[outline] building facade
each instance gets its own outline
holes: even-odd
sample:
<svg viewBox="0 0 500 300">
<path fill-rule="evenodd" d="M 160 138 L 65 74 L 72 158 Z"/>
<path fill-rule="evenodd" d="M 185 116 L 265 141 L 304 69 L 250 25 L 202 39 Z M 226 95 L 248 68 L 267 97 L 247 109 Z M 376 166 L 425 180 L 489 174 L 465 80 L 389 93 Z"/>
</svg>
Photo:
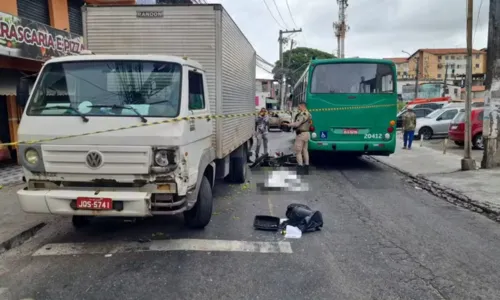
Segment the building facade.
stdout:
<svg viewBox="0 0 500 300">
<path fill-rule="evenodd" d="M 445 77 L 452 80 L 456 80 L 465 78 L 466 70 L 466 65 L 467 49 L 463 48 L 450 48 L 448 49 L 420 49 L 418 50 L 408 58 L 409 64 L 409 75 L 413 78 L 415 78 L 417 62 L 419 67 L 419 79 L 434 80 L 444 80 Z M 486 60 L 487 58 L 487 54 L 485 50 L 475 50 L 474 48 L 472 59 L 472 68 L 473 78 L 484 78 L 487 68 Z"/>
<path fill-rule="evenodd" d="M 409 65 L 408 58 L 402 57 L 395 57 L 391 58 L 383 58 L 386 60 L 390 60 L 394 62 L 396 66 L 397 72 L 397 76 L 398 80 L 407 79 L 409 79 Z"/>
<path fill-rule="evenodd" d="M 256 109 L 265 108 L 269 108 L 269 107 L 277 104 L 278 102 L 276 98 L 276 91 L 274 81 L 275 80 L 266 78 L 267 79 L 256 79 L 256 92 L 255 103 Z"/>
<path fill-rule="evenodd" d="M 83 48 L 81 5 L 85 4 L 83 0 L 0 0 L 0 139 L 2 143 L 17 141 L 17 130 L 24 107 L 18 106 L 16 100 L 16 86 L 20 78 L 26 76 L 35 79 L 44 61 L 52 57 L 75 54 L 80 52 Z M 16 161 L 16 147 L 1 147 L 0 152 L 0 161 Z"/>
</svg>

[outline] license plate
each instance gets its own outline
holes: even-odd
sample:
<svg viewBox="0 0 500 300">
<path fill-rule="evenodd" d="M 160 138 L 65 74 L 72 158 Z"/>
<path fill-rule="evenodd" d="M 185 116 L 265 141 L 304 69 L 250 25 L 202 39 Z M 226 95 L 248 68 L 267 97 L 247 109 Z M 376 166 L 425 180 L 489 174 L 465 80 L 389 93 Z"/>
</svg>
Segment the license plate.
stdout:
<svg viewBox="0 0 500 300">
<path fill-rule="evenodd" d="M 343 134 L 352 134 L 350 135 L 354 134 L 358 134 L 358 130 L 356 129 L 344 129 L 343 132 Z"/>
<path fill-rule="evenodd" d="M 453 130 L 458 128 L 458 126 L 454 125 L 455 126 L 451 126 L 452 131 Z"/>
<path fill-rule="evenodd" d="M 112 210 L 112 199 L 110 198 L 105 198 L 83 197 L 78 197 L 76 200 L 76 206 L 78 209 L 91 210 Z"/>
</svg>

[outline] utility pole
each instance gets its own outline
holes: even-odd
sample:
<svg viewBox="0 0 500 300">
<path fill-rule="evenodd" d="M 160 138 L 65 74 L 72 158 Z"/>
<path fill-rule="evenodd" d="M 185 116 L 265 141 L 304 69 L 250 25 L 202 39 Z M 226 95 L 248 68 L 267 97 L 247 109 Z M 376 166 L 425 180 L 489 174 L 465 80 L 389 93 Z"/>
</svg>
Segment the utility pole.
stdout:
<svg viewBox="0 0 500 300">
<path fill-rule="evenodd" d="M 487 73 L 485 82 L 487 93 L 485 99 L 483 130 L 484 151 L 481 166 L 483 168 L 493 168 L 497 166 L 497 161 L 498 129 L 500 116 L 498 109 L 500 105 L 500 33 L 498 30 L 500 27 L 500 3 L 496 0 L 490 0 L 489 15 L 489 29 L 487 51 Z"/>
<path fill-rule="evenodd" d="M 448 93 L 447 88 L 448 90 L 447 82 L 448 74 L 448 70 L 449 64 L 445 64 L 445 72 L 444 81 L 442 97 L 446 97 L 444 96 Z"/>
<path fill-rule="evenodd" d="M 465 171 L 466 170 L 476 170 L 475 160 L 471 158 L 471 117 L 472 87 L 472 40 L 473 18 L 473 0 L 467 0 L 467 15 L 466 30 L 467 34 L 466 38 L 467 42 L 467 49 L 466 72 L 466 90 L 465 113 L 465 125 L 464 148 L 464 157 L 461 161 L 461 169 Z"/>
<path fill-rule="evenodd" d="M 419 80 L 420 66 L 419 68 L 420 62 L 420 52 L 419 50 L 418 56 L 415 58 L 416 62 L 416 70 L 415 85 L 415 89 L 414 93 L 415 97 L 413 98 L 417 99 L 418 98 Z"/>
<path fill-rule="evenodd" d="M 290 47 L 288 59 L 287 68 L 289 69 L 291 65 L 291 57 L 292 57 L 291 53 L 293 49 L 295 41 L 292 38 L 290 41 Z M 287 95 L 288 93 L 288 88 L 289 84 L 290 83 L 286 82 L 286 87 L 285 91 Z M 284 103 L 288 104 L 286 100 L 285 99 Z"/>
<path fill-rule="evenodd" d="M 338 21 L 333 23 L 333 26 L 337 40 L 338 49 L 337 50 L 337 58 L 345 58 L 345 33 L 349 30 L 349 26 L 346 23 L 346 15 L 345 13 L 348 6 L 348 0 L 337 0 L 339 7 L 339 12 Z"/>
<path fill-rule="evenodd" d="M 419 73 L 419 64 L 420 50 L 416 52 L 418 52 L 418 55 L 413 58 L 415 60 L 416 66 L 415 71 L 416 69 L 415 82 L 414 99 L 418 98 L 418 91 L 419 77 L 418 79 Z M 411 55 L 410 53 L 403 50 L 401 51 L 406 54 L 410 57 L 411 57 Z"/>
<path fill-rule="evenodd" d="M 280 84 L 280 109 L 283 109 L 285 102 L 286 80 L 284 65 L 283 52 L 283 47 L 284 41 L 283 34 L 287 34 L 303 32 L 302 31 L 301 27 L 300 29 L 286 30 L 280 30 L 279 33 L 279 54 L 281 65 L 282 78 Z"/>
</svg>

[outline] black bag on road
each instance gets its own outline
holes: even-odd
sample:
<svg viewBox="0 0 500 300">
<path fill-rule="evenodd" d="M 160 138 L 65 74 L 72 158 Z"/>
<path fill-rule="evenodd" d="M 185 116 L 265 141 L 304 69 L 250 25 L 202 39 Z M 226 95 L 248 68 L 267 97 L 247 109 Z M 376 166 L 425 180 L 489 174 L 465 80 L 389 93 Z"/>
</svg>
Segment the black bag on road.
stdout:
<svg viewBox="0 0 500 300">
<path fill-rule="evenodd" d="M 286 211 L 286 217 L 289 219 L 286 221 L 286 225 L 294 226 L 299 228 L 303 232 L 311 232 L 319 230 L 323 227 L 323 222 L 322 215 L 320 211 L 314 211 L 306 205 L 300 204 L 289 204 Z"/>
</svg>

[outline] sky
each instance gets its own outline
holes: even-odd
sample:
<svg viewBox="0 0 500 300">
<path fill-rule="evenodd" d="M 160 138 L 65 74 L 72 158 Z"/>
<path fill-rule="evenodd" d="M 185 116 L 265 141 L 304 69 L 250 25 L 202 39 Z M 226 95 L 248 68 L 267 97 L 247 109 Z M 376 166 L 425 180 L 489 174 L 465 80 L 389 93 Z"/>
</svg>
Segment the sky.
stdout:
<svg viewBox="0 0 500 300">
<path fill-rule="evenodd" d="M 466 0 L 348 0 L 347 22 L 351 29 L 346 33 L 345 48 L 345 57 L 354 56 L 376 58 L 405 56 L 402 50 L 412 53 L 420 48 L 466 48 Z M 279 48 L 277 40 L 280 29 L 302 28 L 302 33 L 292 35 L 298 46 L 314 48 L 331 53 L 336 52 L 336 43 L 332 23 L 338 19 L 337 0 L 207 0 L 208 3 L 219 3 L 223 5 L 252 44 L 260 56 L 273 64 L 278 58 Z M 475 49 L 485 48 L 487 44 L 489 0 L 474 0 L 473 30 L 474 34 L 473 45 Z"/>
</svg>

